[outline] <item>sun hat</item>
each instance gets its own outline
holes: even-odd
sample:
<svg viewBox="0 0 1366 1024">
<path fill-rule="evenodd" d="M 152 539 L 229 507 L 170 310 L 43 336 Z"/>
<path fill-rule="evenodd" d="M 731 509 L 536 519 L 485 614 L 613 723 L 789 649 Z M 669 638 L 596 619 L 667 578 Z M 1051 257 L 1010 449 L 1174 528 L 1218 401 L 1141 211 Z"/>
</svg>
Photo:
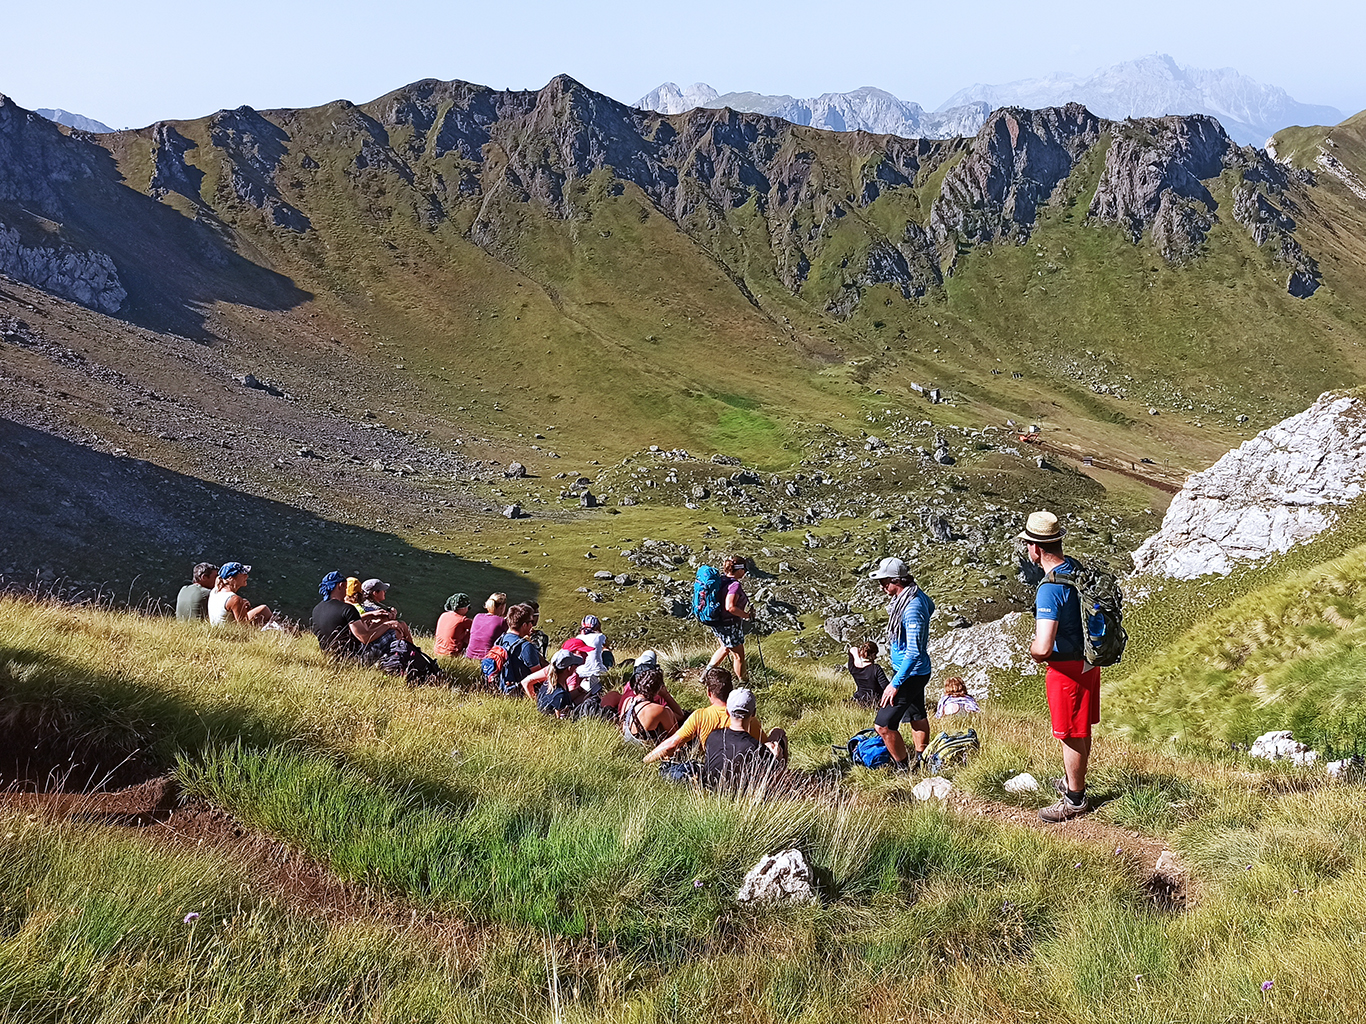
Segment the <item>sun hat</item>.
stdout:
<svg viewBox="0 0 1366 1024">
<path fill-rule="evenodd" d="M 346 581 L 339 571 L 332 571 L 325 576 L 320 583 L 318 589 L 321 597 L 325 600 L 329 599 L 333 590 Z"/>
<path fill-rule="evenodd" d="M 583 655 L 569 649 L 561 649 L 554 654 L 551 659 L 551 664 L 557 671 L 584 665 L 585 659 Z"/>
<path fill-rule="evenodd" d="M 658 667 L 658 653 L 653 649 L 647 649 L 639 654 L 634 660 L 634 666 L 637 671 L 647 668 L 654 668 Z"/>
<path fill-rule="evenodd" d="M 456 592 L 449 597 L 445 604 L 446 611 L 456 611 L 463 607 L 468 607 L 470 604 L 470 599 L 468 595 L 462 592 Z"/>
<path fill-rule="evenodd" d="M 229 579 L 234 576 L 243 573 L 250 573 L 252 567 L 236 561 L 232 561 L 224 564 L 219 570 L 219 577 L 222 579 Z"/>
<path fill-rule="evenodd" d="M 364 581 L 361 585 L 362 593 L 369 594 L 375 591 L 387 591 L 392 585 L 377 578 L 371 578 Z"/>
<path fill-rule="evenodd" d="M 599 618 L 593 614 L 589 614 L 584 617 L 581 622 L 581 632 L 600 631 L 601 625 Z"/>
<path fill-rule="evenodd" d="M 877 581 L 884 580 L 900 580 L 909 579 L 911 574 L 906 564 L 902 559 L 895 557 L 886 557 L 881 560 L 877 568 L 869 574 L 869 579 Z"/>
<path fill-rule="evenodd" d="M 756 713 L 756 701 L 752 691 L 743 687 L 732 690 L 727 699 L 727 710 L 730 715 L 737 717 L 750 717 Z"/>
<path fill-rule="evenodd" d="M 1029 515 L 1025 529 L 1018 535 L 1018 539 L 1037 544 L 1049 544 L 1060 540 L 1066 535 L 1066 529 L 1060 525 L 1056 516 L 1048 511 L 1036 511 Z"/>
</svg>

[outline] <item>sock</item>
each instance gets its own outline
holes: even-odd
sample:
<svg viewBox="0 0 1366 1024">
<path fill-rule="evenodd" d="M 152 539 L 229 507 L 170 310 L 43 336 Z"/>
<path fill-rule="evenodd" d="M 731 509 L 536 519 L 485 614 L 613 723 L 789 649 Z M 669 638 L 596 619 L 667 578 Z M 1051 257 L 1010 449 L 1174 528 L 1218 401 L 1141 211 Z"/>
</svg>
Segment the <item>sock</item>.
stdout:
<svg viewBox="0 0 1366 1024">
<path fill-rule="evenodd" d="M 1085 799 L 1085 791 L 1084 787 L 1082 791 L 1076 792 L 1068 790 L 1066 795 L 1068 800 L 1074 805 L 1082 803 Z"/>
</svg>

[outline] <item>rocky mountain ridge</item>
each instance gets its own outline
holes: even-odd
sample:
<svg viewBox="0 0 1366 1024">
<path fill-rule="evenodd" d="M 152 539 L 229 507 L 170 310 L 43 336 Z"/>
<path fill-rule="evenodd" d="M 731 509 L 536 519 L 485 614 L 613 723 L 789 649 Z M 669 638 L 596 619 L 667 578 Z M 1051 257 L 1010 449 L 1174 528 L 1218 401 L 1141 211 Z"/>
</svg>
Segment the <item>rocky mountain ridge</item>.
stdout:
<svg viewBox="0 0 1366 1024">
<path fill-rule="evenodd" d="M 1241 145 L 1261 145 L 1267 138 L 1289 125 L 1334 124 L 1344 115 L 1331 106 L 1304 104 L 1293 99 L 1280 87 L 1263 84 L 1231 68 L 1212 70 L 1179 65 L 1167 54 L 1155 54 L 1097 70 L 1086 77 L 1062 73 L 997 85 L 973 85 L 954 93 L 939 109 L 945 110 L 978 101 L 994 107 L 1009 106 L 1036 107 L 1060 106 L 1070 102 L 1082 103 L 1099 116 L 1116 120 L 1169 115 L 1204 114 L 1218 118 L 1228 135 Z"/>
<path fill-rule="evenodd" d="M 790 293 L 844 319 L 872 287 L 889 284 L 910 300 L 939 286 L 965 247 L 1030 236 L 1040 209 L 1101 139 L 1111 140 L 1089 215 L 1095 224 L 1120 223 L 1136 243 L 1147 231 L 1164 259 L 1194 259 L 1218 207 L 1205 182 L 1230 170 L 1259 193 L 1231 211 L 1261 243 L 1275 239 L 1293 295 L 1310 295 L 1318 283 L 1318 268 L 1294 240 L 1286 174 L 1256 151 L 1239 147 L 1207 116 L 1108 123 L 1077 105 L 1032 112 L 1011 108 L 994 112 L 971 142 L 817 132 L 774 117 L 707 108 L 666 116 L 626 107 L 562 75 L 537 92 L 500 92 L 460 82 L 418 82 L 359 107 L 344 101 L 311 111 L 221 111 L 202 122 L 160 123 L 139 132 L 68 136 L 7 100 L 0 100 L 0 222 L 7 230 L 6 265 L 18 278 L 109 309 L 122 288 L 137 306 L 157 301 L 168 289 L 163 274 L 154 285 L 129 249 L 145 248 L 149 220 L 177 240 L 180 293 L 190 295 L 243 260 L 226 231 L 265 228 L 281 246 L 310 233 L 312 183 L 350 191 L 349 201 L 376 217 L 411 216 L 428 231 L 453 221 L 468 223 L 467 238 L 514 266 L 524 238 L 518 212 L 530 205 L 551 218 L 574 221 L 583 187 L 601 175 L 631 186 L 705 250 L 723 255 L 736 213 L 750 203 L 766 225 L 767 258 Z M 146 150 L 144 177 L 133 190 L 109 157 Z M 952 164 L 925 216 L 918 189 L 945 164 Z M 881 199 L 895 204 L 894 230 L 873 209 Z M 189 203 L 193 218 L 173 213 L 168 205 L 173 194 Z M 824 266 L 821 289 L 809 296 L 808 279 L 814 267 Z M 755 305 L 739 266 L 726 266 L 732 279 Z M 45 237 L 45 246 L 12 236 Z"/>
<path fill-rule="evenodd" d="M 810 98 L 742 92 L 720 94 L 706 83 L 696 83 L 684 89 L 667 81 L 635 102 L 636 108 L 666 114 L 680 114 L 696 108 L 726 108 L 778 117 L 795 124 L 833 131 L 864 131 L 876 134 L 892 134 L 910 138 L 947 139 L 974 135 L 981 127 L 993 109 L 985 102 L 974 102 L 930 112 L 917 103 L 900 99 L 888 92 L 869 86 L 846 92 L 826 93 Z"/>
</svg>

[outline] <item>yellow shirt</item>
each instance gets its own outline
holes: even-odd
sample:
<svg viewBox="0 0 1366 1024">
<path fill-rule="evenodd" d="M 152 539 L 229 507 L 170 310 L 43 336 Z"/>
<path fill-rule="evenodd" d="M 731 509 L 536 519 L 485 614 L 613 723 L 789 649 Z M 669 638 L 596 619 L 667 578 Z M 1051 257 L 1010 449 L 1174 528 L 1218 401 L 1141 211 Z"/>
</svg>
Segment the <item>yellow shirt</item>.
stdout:
<svg viewBox="0 0 1366 1024">
<path fill-rule="evenodd" d="M 704 748 L 708 737 L 715 729 L 726 727 L 730 717 L 728 712 L 724 707 L 708 706 L 692 713 L 688 717 L 675 735 L 682 739 L 684 745 L 695 740 Z M 764 742 L 764 733 L 758 717 L 750 717 L 747 730 L 757 741 Z"/>
</svg>

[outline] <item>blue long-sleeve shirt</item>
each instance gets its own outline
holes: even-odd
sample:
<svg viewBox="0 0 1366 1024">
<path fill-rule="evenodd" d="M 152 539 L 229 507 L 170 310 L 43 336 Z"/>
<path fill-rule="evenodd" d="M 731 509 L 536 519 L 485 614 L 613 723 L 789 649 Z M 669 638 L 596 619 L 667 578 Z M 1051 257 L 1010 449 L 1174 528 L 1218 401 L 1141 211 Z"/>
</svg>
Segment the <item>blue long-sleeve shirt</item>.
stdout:
<svg viewBox="0 0 1366 1024">
<path fill-rule="evenodd" d="M 904 643 L 890 644 L 889 657 L 895 671 L 892 681 L 893 687 L 899 687 L 907 678 L 917 675 L 925 675 L 931 673 L 931 664 L 928 652 L 929 628 L 930 618 L 935 609 L 935 603 L 921 590 L 905 607 L 902 618 L 906 638 Z"/>
</svg>

